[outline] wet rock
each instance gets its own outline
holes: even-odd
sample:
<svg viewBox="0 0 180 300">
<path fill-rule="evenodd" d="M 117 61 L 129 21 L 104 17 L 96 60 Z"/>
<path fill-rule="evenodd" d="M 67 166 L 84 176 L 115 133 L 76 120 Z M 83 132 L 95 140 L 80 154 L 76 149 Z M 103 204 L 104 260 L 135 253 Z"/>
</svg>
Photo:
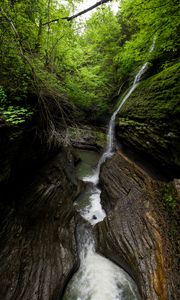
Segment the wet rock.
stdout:
<svg viewBox="0 0 180 300">
<path fill-rule="evenodd" d="M 174 179 L 174 184 L 178 194 L 180 200 L 180 179 Z"/>
<path fill-rule="evenodd" d="M 101 176 L 102 196 L 103 203 L 107 213 L 107 217 L 100 223 L 96 227 L 95 231 L 97 238 L 97 243 L 98 251 L 124 268 L 134 278 L 138 285 L 143 300 L 157 300 L 178 299 L 177 292 L 177 264 L 175 256 L 176 251 L 173 245 L 173 241 L 170 230 L 170 224 L 172 220 L 168 220 L 162 201 L 162 189 L 168 184 L 153 179 L 144 171 L 119 152 L 117 152 L 112 158 L 106 162 L 102 168 Z"/>
<path fill-rule="evenodd" d="M 167 172 L 167 175 L 170 171 L 176 177 L 180 177 L 180 134 L 179 93 L 179 79 L 180 67 L 179 63 L 174 62 L 174 64 L 169 67 L 162 70 L 159 73 L 141 81 L 139 85 L 123 106 L 118 115 L 119 119 L 117 117 L 117 137 L 126 145 L 144 154 Z"/>
<path fill-rule="evenodd" d="M 7 186 L 0 190 L 0 206 L 1 210 L 0 235 L 0 280 L 1 284 L 0 295 L 0 300 L 38 300 L 61 299 L 63 291 L 65 285 L 78 263 L 78 260 L 75 237 L 75 212 L 73 206 L 73 202 L 80 191 L 80 183 L 73 178 L 73 163 L 67 152 L 60 149 L 58 155 L 46 155 L 46 163 L 42 164 L 44 158 L 30 151 L 31 158 L 28 163 L 29 167 L 25 164 L 23 170 L 22 163 L 22 156 L 18 157 L 18 162 L 12 168 L 12 162 L 7 159 L 8 165 L 11 170 L 6 178 L 9 179 Z M 27 155 L 28 151 L 26 151 L 26 159 L 24 156 L 23 161 L 27 161 Z M 31 164 L 37 168 L 29 168 Z M 39 156 L 39 163 L 35 160 Z M 14 151 L 12 155 L 15 162 Z"/>
<path fill-rule="evenodd" d="M 0 133 L 0 187 L 2 183 L 3 182 L 7 182 L 10 176 L 12 170 L 12 166 L 14 155 L 17 151 L 22 137 L 22 130 L 19 128 L 13 128 L 1 120 Z"/>
<path fill-rule="evenodd" d="M 103 128 L 98 128 L 86 126 L 81 126 L 81 128 L 69 127 L 67 133 L 67 135 L 71 142 L 74 147 L 77 148 L 91 150 L 102 150 L 104 147 L 106 143 L 106 135 L 105 131 L 107 131 Z"/>
</svg>

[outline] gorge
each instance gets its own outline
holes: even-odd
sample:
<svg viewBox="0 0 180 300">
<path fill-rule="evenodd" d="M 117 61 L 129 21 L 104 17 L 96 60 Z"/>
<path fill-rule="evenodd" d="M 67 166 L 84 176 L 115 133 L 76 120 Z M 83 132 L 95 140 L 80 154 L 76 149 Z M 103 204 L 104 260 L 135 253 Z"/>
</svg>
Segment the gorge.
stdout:
<svg viewBox="0 0 180 300">
<path fill-rule="evenodd" d="M 0 78 L 0 300 L 179 300 L 179 270 L 178 265 L 179 249 L 180 146 L 179 76 L 180 72 L 178 34 L 178 11 L 179 5 L 178 1 L 133 0 L 115 1 L 119 9 L 114 13 L 110 1 L 97 2 L 93 7 L 100 7 L 83 22 L 74 11 L 81 1 L 29 0 L 25 2 L 20 1 L 2 1 L 0 8 L 0 62 L 2 70 Z"/>
</svg>

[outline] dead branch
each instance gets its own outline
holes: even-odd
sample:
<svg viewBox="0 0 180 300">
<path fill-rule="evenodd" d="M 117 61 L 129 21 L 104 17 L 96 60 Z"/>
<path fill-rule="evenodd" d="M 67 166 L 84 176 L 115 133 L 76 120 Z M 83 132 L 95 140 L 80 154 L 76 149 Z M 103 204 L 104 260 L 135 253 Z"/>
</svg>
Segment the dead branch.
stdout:
<svg viewBox="0 0 180 300">
<path fill-rule="evenodd" d="M 69 17 L 65 17 L 61 19 L 66 19 L 67 21 L 71 21 L 72 19 L 77 18 L 77 17 L 82 15 L 88 12 L 89 11 L 90 11 L 99 6 L 106 3 L 112 1 L 110 0 L 102 0 L 96 3 L 90 7 L 76 14 Z"/>
<path fill-rule="evenodd" d="M 63 19 L 66 19 L 64 20 L 70 21 L 88 12 L 101 5 L 109 2 L 113 0 L 101 0 L 90 7 L 74 15 L 67 17 L 60 18 Z M 43 26 L 48 25 L 54 22 L 57 22 L 61 19 L 56 19 L 49 21 L 42 24 Z"/>
<path fill-rule="evenodd" d="M 48 25 L 51 23 L 60 21 L 58 20 L 60 19 L 55 19 L 50 21 L 49 21 L 42 24 L 43 26 Z"/>
</svg>

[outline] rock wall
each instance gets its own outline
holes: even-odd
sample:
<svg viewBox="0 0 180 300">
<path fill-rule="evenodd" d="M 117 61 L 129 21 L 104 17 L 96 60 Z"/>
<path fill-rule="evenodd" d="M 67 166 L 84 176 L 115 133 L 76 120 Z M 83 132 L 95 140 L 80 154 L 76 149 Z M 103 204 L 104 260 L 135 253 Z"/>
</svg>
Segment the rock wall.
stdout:
<svg viewBox="0 0 180 300">
<path fill-rule="evenodd" d="M 121 152 L 117 152 L 112 158 L 106 162 L 102 168 L 101 176 L 102 196 L 103 203 L 107 213 L 105 220 L 97 225 L 95 231 L 97 238 L 97 243 L 98 251 L 104 255 L 117 263 L 128 271 L 138 284 L 143 300 L 157 300 L 178 299 L 177 284 L 178 277 L 177 273 L 176 250 L 173 240 L 173 219 L 169 220 L 166 211 L 162 202 L 162 192 L 168 184 L 153 179 L 143 170 L 125 157 Z"/>
<path fill-rule="evenodd" d="M 119 113 L 117 120 L 117 137 L 127 145 L 137 150 L 156 162 L 168 172 L 175 174 L 176 176 L 180 176 L 180 130 L 180 112 L 179 108 L 180 106 L 179 87 L 180 63 L 173 62 L 173 65 L 166 66 L 166 68 L 158 73 L 144 80 L 142 80 L 137 88 L 126 102 Z"/>
<path fill-rule="evenodd" d="M 80 191 L 80 184 L 73 176 L 73 158 L 68 150 L 61 147 L 53 151 L 48 150 L 47 147 L 30 134 L 23 137 L 22 133 L 18 135 L 18 139 L 13 139 L 13 147 L 9 148 L 10 142 L 11 134 L 7 135 L 3 138 L 3 134 L 1 130 L 1 141 L 6 138 L 6 142 L 2 143 L 3 148 L 1 160 L 5 159 L 5 165 L 1 164 L 1 176 L 0 193 L 1 212 L 0 233 L 0 280 L 1 284 L 0 293 L 0 300 L 41 300 L 60 299 L 67 281 L 78 264 L 78 260 L 75 237 L 75 212 L 73 208 L 73 201 Z M 47 151 L 42 151 L 43 146 Z"/>
</svg>

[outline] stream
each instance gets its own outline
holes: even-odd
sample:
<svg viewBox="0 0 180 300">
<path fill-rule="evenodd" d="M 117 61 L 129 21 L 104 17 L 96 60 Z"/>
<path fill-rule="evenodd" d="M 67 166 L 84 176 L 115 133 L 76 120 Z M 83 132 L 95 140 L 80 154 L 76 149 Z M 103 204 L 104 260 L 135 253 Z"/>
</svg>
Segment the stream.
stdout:
<svg viewBox="0 0 180 300">
<path fill-rule="evenodd" d="M 96 253 L 94 240 L 91 229 L 84 225 L 80 225 L 77 231 L 78 249 L 79 249 L 80 265 L 79 269 L 72 278 L 67 287 L 64 295 L 63 300 L 138 300 L 140 297 L 137 286 L 131 277 L 121 268 L 106 258 Z M 107 216 L 101 205 L 101 191 L 98 185 L 101 165 L 105 162 L 105 160 L 113 155 L 113 147 L 116 115 L 126 101 L 137 87 L 142 76 L 149 66 L 147 61 L 141 68 L 135 77 L 132 86 L 123 99 L 119 106 L 115 111 L 112 116 L 109 123 L 107 135 L 107 141 L 105 149 L 97 164 L 97 166 L 93 168 L 94 160 L 92 155 L 88 157 L 82 151 L 81 156 L 82 162 L 77 174 L 82 181 L 86 182 L 86 188 L 84 193 L 79 196 L 75 203 L 76 210 L 80 213 L 81 216 L 93 226 L 103 220 Z"/>
</svg>

